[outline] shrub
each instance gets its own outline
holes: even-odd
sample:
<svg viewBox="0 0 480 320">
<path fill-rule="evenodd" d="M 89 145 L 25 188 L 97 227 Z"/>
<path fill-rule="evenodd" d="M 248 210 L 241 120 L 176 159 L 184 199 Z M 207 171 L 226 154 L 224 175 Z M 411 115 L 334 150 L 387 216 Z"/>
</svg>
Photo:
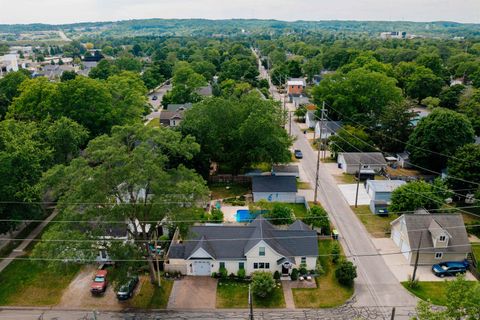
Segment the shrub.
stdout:
<svg viewBox="0 0 480 320">
<path fill-rule="evenodd" d="M 353 284 L 354 279 L 357 277 L 356 266 L 354 266 L 352 262 L 348 261 L 341 261 L 335 271 L 335 275 L 339 283 L 348 286 L 352 286 Z"/>
<path fill-rule="evenodd" d="M 318 206 L 312 206 L 310 210 L 308 212 L 307 216 L 303 219 L 305 223 L 314 227 L 317 227 L 321 229 L 321 233 L 322 235 L 326 235 L 330 234 L 330 221 L 327 213 L 322 207 Z"/>
<path fill-rule="evenodd" d="M 212 210 L 209 219 L 210 222 L 215 223 L 222 223 L 224 218 L 224 214 L 223 213 L 220 209 L 215 208 L 213 209 Z"/>
<path fill-rule="evenodd" d="M 289 224 L 293 223 L 294 217 L 293 211 L 291 208 L 280 203 L 275 203 L 272 209 L 266 216 L 269 220 L 270 218 L 272 223 L 278 225 L 285 224 Z"/>
<path fill-rule="evenodd" d="M 237 277 L 240 279 L 244 279 L 246 277 L 246 273 L 245 269 L 239 269 L 237 273 Z"/>
<path fill-rule="evenodd" d="M 408 281 L 407 283 L 408 287 L 412 289 L 416 289 L 417 288 L 419 284 L 419 280 L 417 276 L 415 280 L 413 280 L 411 275 L 408 276 Z"/>
<path fill-rule="evenodd" d="M 270 295 L 275 288 L 276 286 L 275 280 L 270 272 L 254 272 L 252 276 L 252 287 L 253 293 L 257 296 L 261 298 L 264 298 Z"/>
<path fill-rule="evenodd" d="M 307 274 L 307 269 L 305 267 L 301 267 L 299 270 L 300 275 L 302 275 L 302 276 Z"/>
<path fill-rule="evenodd" d="M 321 263 L 320 259 L 317 258 L 316 265 L 316 270 L 315 270 L 317 275 L 321 275 L 325 274 L 325 271 Z"/>
<path fill-rule="evenodd" d="M 337 264 L 340 258 L 340 247 L 338 243 L 336 242 L 335 241 L 331 249 L 332 259 L 332 263 Z"/>
<path fill-rule="evenodd" d="M 279 272 L 277 271 L 275 271 L 273 276 L 275 280 L 280 280 L 281 276 Z"/>
<path fill-rule="evenodd" d="M 292 281 L 293 279 L 294 281 L 298 279 L 298 271 L 297 269 L 293 269 L 290 276 Z"/>
<path fill-rule="evenodd" d="M 219 274 L 220 278 L 225 279 L 227 278 L 228 274 L 228 272 L 226 268 L 224 267 L 220 267 L 219 270 Z"/>
<path fill-rule="evenodd" d="M 213 278 L 217 278 L 217 273 L 216 272 L 212 272 L 211 277 Z"/>
</svg>

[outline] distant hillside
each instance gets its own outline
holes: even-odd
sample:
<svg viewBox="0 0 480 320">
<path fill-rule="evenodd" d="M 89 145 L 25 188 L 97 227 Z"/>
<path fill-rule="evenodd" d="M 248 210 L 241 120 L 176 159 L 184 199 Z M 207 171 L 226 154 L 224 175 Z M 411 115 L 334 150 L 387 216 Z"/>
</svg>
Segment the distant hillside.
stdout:
<svg viewBox="0 0 480 320">
<path fill-rule="evenodd" d="M 17 34 L 25 32 L 55 30 L 62 30 L 73 33 L 93 33 L 106 36 L 169 35 L 193 35 L 197 34 L 228 35 L 242 33 L 265 34 L 295 32 L 320 32 L 324 31 L 335 32 L 359 33 L 374 35 L 384 31 L 405 31 L 409 33 L 428 36 L 451 37 L 455 36 L 474 37 L 480 36 L 480 24 L 468 24 L 452 22 L 417 22 L 395 21 L 302 21 L 290 22 L 274 20 L 245 20 L 241 19 L 223 20 L 188 19 L 146 19 L 144 20 L 132 20 L 113 22 L 103 22 L 81 23 L 58 25 L 39 24 L 15 25 L 0 25 L 0 33 L 10 33 Z"/>
</svg>

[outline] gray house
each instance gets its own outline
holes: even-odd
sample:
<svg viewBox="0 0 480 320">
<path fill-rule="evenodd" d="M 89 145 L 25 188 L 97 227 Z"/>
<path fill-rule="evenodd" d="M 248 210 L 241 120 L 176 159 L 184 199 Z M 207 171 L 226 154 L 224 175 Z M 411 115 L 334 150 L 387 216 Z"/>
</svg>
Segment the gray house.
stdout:
<svg viewBox="0 0 480 320">
<path fill-rule="evenodd" d="M 299 167 L 296 165 L 273 165 L 272 170 L 272 175 L 279 176 L 293 176 L 297 178 L 299 178 Z"/>
<path fill-rule="evenodd" d="M 262 199 L 271 202 L 278 202 L 295 203 L 297 191 L 296 178 L 295 176 L 273 176 L 252 176 L 252 185 L 253 201 L 256 202 Z"/>
<path fill-rule="evenodd" d="M 318 121 L 315 126 L 315 137 L 320 140 L 320 131 L 322 131 L 321 137 L 324 141 L 325 140 L 332 136 L 336 134 L 338 130 L 342 127 L 342 122 L 340 121 L 328 121 L 324 120 L 322 121 Z"/>
<path fill-rule="evenodd" d="M 184 104 L 168 104 L 167 109 L 165 110 L 172 112 L 182 112 L 188 110 L 192 108 L 192 103 L 186 103 Z"/>
<path fill-rule="evenodd" d="M 366 184 L 366 190 L 371 198 L 370 205 L 370 209 L 372 213 L 377 214 L 382 213 L 381 210 L 385 210 L 388 206 L 390 204 L 392 193 L 395 189 L 407 183 L 402 180 L 368 180 Z"/>
<path fill-rule="evenodd" d="M 286 229 L 278 229 L 259 215 L 254 221 L 245 226 L 228 226 L 222 225 L 192 226 L 186 239 L 182 241 L 174 238 L 167 254 L 168 261 L 165 265 L 165 271 L 178 271 L 183 274 L 197 276 L 210 276 L 212 272 L 219 272 L 220 268 L 225 268 L 229 274 L 237 274 L 239 269 L 244 269 L 247 275 L 257 271 L 279 272 L 284 275 L 290 274 L 292 269 L 304 266 L 309 270 L 315 269 L 318 252 L 317 233 L 301 222 L 295 222 Z"/>
<path fill-rule="evenodd" d="M 430 265 L 446 261 L 463 261 L 471 251 L 471 247 L 461 214 L 430 214 L 425 210 L 419 210 L 414 214 L 405 214 L 391 222 L 391 237 L 411 266 L 415 263 L 416 253 L 420 243 L 419 258 L 419 265 Z"/>
<path fill-rule="evenodd" d="M 339 152 L 337 160 L 338 166 L 342 169 L 344 173 L 350 174 L 354 174 L 358 173 L 360 164 L 360 170 L 373 170 L 377 173 L 387 168 L 387 163 L 381 152 L 345 152 L 340 154 Z"/>
</svg>

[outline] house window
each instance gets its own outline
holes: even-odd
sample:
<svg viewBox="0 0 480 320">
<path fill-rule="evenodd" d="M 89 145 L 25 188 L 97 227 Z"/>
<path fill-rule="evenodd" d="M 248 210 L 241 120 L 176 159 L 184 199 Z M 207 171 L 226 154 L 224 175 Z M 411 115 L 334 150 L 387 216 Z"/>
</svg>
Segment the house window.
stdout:
<svg viewBox="0 0 480 320">
<path fill-rule="evenodd" d="M 306 257 L 301 257 L 301 265 L 306 265 Z"/>
<path fill-rule="evenodd" d="M 446 240 L 446 236 L 442 235 L 439 237 L 439 241 L 441 242 L 444 242 Z"/>
<path fill-rule="evenodd" d="M 244 269 L 244 262 L 239 262 L 239 269 Z"/>
<path fill-rule="evenodd" d="M 258 263 L 254 263 L 254 269 L 270 269 L 270 263 L 260 262 Z"/>
<path fill-rule="evenodd" d="M 259 247 L 259 256 L 265 256 L 265 247 Z"/>
<path fill-rule="evenodd" d="M 254 263 L 254 269 L 258 269 L 258 263 Z"/>
<path fill-rule="evenodd" d="M 220 269 L 225 268 L 225 262 L 219 262 L 219 267 Z"/>
<path fill-rule="evenodd" d="M 265 269 L 270 269 L 270 264 L 269 263 L 265 263 Z"/>
<path fill-rule="evenodd" d="M 259 262 L 259 269 L 264 269 L 265 267 L 265 263 L 261 262 L 260 264 Z"/>
<path fill-rule="evenodd" d="M 435 259 L 442 259 L 443 255 L 443 253 L 441 252 L 436 252 L 435 255 Z"/>
</svg>

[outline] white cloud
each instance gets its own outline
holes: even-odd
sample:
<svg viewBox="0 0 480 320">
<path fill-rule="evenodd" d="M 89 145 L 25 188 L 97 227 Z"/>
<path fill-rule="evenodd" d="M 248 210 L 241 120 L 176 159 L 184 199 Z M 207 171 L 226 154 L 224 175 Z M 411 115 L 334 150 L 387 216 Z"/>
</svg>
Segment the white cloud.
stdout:
<svg viewBox="0 0 480 320">
<path fill-rule="evenodd" d="M 35 22 L 50 23 L 67 23 L 85 21 L 99 21 L 150 18 L 204 18 L 217 19 L 240 18 L 262 18 L 286 20 L 405 20 L 420 21 L 434 21 L 443 20 L 465 22 L 480 22 L 480 0 L 333 0 L 228 0 L 18 0 L 14 1 L 0 0 L 0 23 L 31 23 Z"/>
</svg>

